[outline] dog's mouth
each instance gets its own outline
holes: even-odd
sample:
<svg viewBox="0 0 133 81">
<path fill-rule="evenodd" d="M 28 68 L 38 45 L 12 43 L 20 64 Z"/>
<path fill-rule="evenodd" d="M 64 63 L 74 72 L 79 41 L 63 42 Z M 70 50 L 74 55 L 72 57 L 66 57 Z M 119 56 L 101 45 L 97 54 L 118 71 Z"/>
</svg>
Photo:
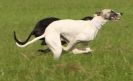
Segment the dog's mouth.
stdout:
<svg viewBox="0 0 133 81">
<path fill-rule="evenodd" d="M 115 21 L 120 20 L 120 17 L 124 14 L 122 13 L 113 13 L 112 15 L 111 13 L 109 20 L 111 20 Z"/>
<path fill-rule="evenodd" d="M 113 16 L 113 18 L 112 16 L 110 20 L 117 20 L 115 21 L 120 20 L 120 17 L 116 16 L 115 16 Z"/>
</svg>

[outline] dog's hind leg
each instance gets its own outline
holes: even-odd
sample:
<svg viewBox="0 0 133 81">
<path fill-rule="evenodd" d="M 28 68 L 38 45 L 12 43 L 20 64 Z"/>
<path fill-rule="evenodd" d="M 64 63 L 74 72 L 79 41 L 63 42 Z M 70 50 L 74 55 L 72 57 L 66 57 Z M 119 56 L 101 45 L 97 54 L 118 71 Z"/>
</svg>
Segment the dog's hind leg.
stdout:
<svg viewBox="0 0 133 81">
<path fill-rule="evenodd" d="M 52 34 L 51 36 L 51 34 L 45 37 L 45 39 L 46 43 L 50 49 L 53 53 L 54 55 L 54 59 L 59 59 L 60 56 L 62 52 L 62 47 L 61 43 L 60 36 L 59 34 Z"/>
</svg>

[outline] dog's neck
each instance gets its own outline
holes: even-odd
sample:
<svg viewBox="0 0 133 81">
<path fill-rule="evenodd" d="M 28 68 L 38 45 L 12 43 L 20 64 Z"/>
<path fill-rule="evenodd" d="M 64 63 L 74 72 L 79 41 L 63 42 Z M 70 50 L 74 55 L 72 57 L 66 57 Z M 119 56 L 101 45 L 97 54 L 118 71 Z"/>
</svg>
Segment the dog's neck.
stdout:
<svg viewBox="0 0 133 81">
<path fill-rule="evenodd" d="M 93 26 L 94 26 L 99 30 L 102 26 L 103 25 L 108 21 L 104 19 L 104 18 L 100 16 L 96 16 L 90 21 Z"/>
</svg>

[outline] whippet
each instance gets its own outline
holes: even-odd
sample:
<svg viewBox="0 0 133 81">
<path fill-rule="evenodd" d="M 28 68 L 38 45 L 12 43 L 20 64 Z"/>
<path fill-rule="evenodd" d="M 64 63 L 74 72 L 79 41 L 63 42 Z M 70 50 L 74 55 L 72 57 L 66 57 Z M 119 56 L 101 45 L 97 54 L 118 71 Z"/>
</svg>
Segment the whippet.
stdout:
<svg viewBox="0 0 133 81">
<path fill-rule="evenodd" d="M 17 42 L 16 41 L 17 46 L 21 47 L 25 47 L 30 44 L 31 44 L 40 39 L 45 38 L 46 43 L 50 49 L 53 53 L 54 54 L 54 58 L 57 59 L 59 58 L 62 52 L 62 49 L 66 51 L 73 50 L 71 51 L 75 54 L 82 53 L 88 53 L 92 51 L 90 48 L 91 47 L 86 47 L 85 50 L 80 50 L 75 47 L 76 44 L 80 42 L 89 42 L 93 40 L 96 36 L 99 30 L 101 29 L 102 25 L 103 25 L 109 20 L 119 20 L 121 15 L 122 15 L 122 13 L 118 13 L 110 9 L 105 9 L 101 11 L 96 13 L 96 14 L 92 20 L 91 21 L 89 20 L 86 21 L 82 20 L 75 20 L 67 19 L 55 21 L 49 25 L 48 26 L 45 31 L 41 36 L 37 37 L 30 41 L 24 44 L 20 44 Z M 65 47 L 62 46 L 61 41 L 61 36 L 62 36 L 69 41 L 68 45 Z"/>
</svg>

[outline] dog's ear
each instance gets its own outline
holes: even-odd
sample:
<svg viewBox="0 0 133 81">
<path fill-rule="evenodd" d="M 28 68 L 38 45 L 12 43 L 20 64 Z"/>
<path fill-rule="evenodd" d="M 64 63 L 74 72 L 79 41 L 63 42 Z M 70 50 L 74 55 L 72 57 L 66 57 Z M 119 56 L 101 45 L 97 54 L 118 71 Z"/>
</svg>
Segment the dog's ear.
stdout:
<svg viewBox="0 0 133 81">
<path fill-rule="evenodd" d="M 103 13 L 101 12 L 96 12 L 96 15 L 99 16 Z"/>
</svg>

